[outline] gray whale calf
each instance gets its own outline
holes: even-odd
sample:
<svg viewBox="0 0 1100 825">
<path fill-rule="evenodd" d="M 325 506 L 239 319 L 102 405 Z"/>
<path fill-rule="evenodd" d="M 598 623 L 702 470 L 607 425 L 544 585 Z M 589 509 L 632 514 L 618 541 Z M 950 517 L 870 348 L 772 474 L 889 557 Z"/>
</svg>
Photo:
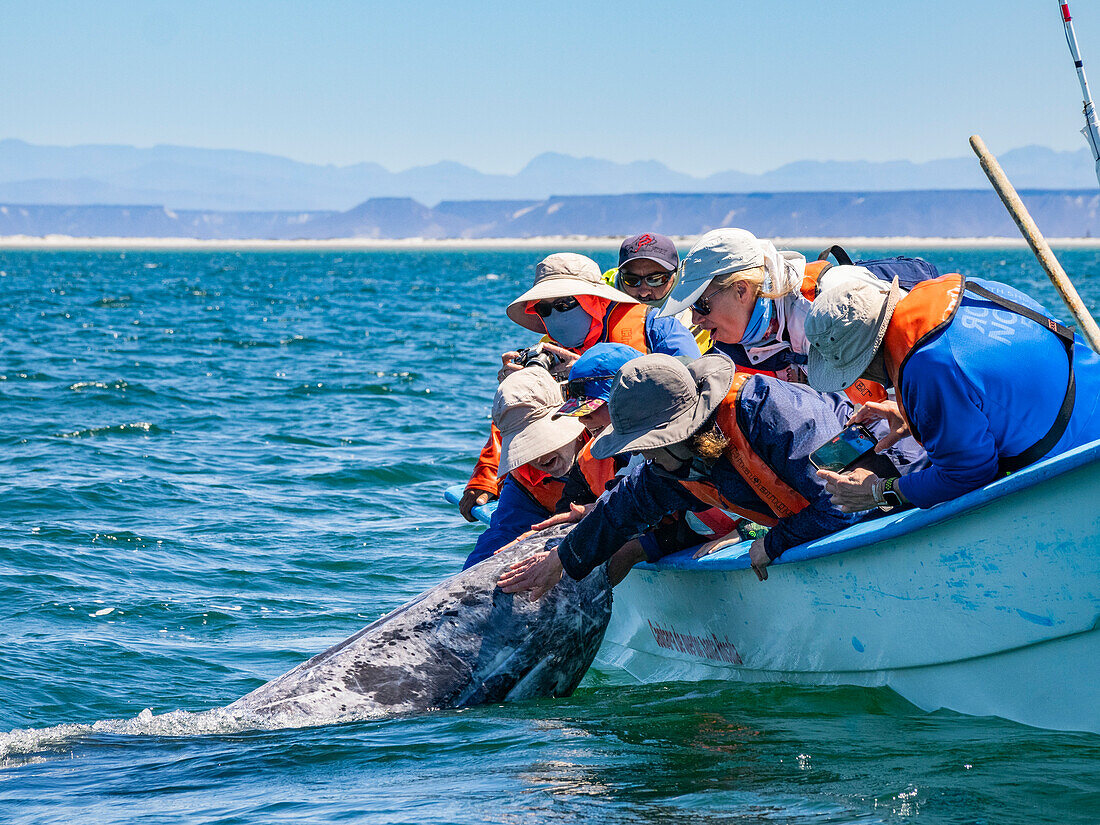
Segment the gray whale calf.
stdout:
<svg viewBox="0 0 1100 825">
<path fill-rule="evenodd" d="M 506 567 L 534 552 L 556 545 L 572 526 L 544 530 L 450 578 L 339 643 L 232 703 L 226 710 L 267 717 L 284 716 L 342 720 L 540 697 L 563 697 L 571 694 L 589 667 L 603 639 L 611 611 L 611 587 L 603 566 L 578 583 L 567 576 L 536 604 L 522 594 L 509 596 L 495 586 Z"/>
</svg>

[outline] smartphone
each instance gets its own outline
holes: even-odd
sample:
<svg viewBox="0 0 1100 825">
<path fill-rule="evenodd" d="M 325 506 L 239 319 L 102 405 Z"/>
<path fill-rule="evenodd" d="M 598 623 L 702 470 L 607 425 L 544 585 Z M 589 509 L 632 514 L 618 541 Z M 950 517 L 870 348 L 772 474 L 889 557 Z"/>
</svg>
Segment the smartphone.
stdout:
<svg viewBox="0 0 1100 825">
<path fill-rule="evenodd" d="M 847 427 L 825 444 L 810 453 L 809 460 L 818 469 L 841 473 L 849 469 L 864 456 L 873 449 L 878 440 L 863 424 L 854 424 Z"/>
</svg>

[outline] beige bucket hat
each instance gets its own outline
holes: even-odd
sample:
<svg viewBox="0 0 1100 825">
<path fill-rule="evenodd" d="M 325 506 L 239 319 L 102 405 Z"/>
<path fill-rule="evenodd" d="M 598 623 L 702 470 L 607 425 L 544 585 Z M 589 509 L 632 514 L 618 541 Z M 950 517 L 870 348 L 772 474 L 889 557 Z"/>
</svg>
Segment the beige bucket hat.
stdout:
<svg viewBox="0 0 1100 825">
<path fill-rule="evenodd" d="M 539 317 L 525 312 L 528 301 L 550 300 L 581 295 L 592 295 L 616 302 L 636 304 L 637 300 L 607 284 L 602 277 L 602 272 L 596 262 L 586 256 L 574 253 L 555 253 L 542 260 L 536 267 L 535 281 L 533 286 L 509 304 L 506 311 L 509 318 L 521 326 L 534 332 L 545 333 L 544 325 Z"/>
<path fill-rule="evenodd" d="M 807 375 L 810 385 L 821 392 L 835 392 L 845 390 L 854 384 L 870 364 L 882 343 L 896 306 L 902 296 L 899 283 L 896 277 L 887 292 L 875 285 L 860 281 L 852 281 L 826 290 L 815 299 L 805 324 L 805 334 L 809 345 Z"/>
<path fill-rule="evenodd" d="M 696 433 L 729 392 L 735 373 L 735 366 L 727 356 L 716 354 L 706 355 L 687 364 L 675 357 L 664 354 L 652 354 L 629 361 L 618 371 L 609 399 L 611 424 L 592 444 L 592 454 L 598 458 L 607 458 L 624 452 L 633 452 L 676 444 Z"/>
<path fill-rule="evenodd" d="M 576 417 L 552 417 L 564 403 L 560 387 L 548 372 L 538 367 L 531 367 L 514 372 L 504 379 L 498 387 L 493 403 L 492 418 L 502 436 L 500 460 L 497 475 L 501 477 L 527 463 L 542 456 L 560 449 L 579 437 L 586 429 Z"/>
</svg>

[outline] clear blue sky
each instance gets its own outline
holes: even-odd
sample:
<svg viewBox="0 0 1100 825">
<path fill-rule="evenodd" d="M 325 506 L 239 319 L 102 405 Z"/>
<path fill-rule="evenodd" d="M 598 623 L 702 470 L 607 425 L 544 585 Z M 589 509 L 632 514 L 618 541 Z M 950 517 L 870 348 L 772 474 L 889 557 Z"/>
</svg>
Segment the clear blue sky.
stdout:
<svg viewBox="0 0 1100 825">
<path fill-rule="evenodd" d="M 362 2 L 267 0 L 0 2 L 1 135 L 46 144 L 117 143 L 147 146 L 159 143 L 265 151 L 311 162 L 344 164 L 374 160 L 393 170 L 452 159 L 485 171 L 513 173 L 539 152 L 552 151 L 624 161 L 654 159 L 695 175 L 733 168 L 756 173 L 798 159 L 922 160 L 966 155 L 968 135 L 979 131 L 995 152 L 1033 143 L 1068 150 L 1082 147 L 1080 95 L 1054 0 L 958 0 L 647 2 Z M 1071 4 L 1086 65 L 1100 95 L 1100 3 L 1074 0 Z"/>
</svg>

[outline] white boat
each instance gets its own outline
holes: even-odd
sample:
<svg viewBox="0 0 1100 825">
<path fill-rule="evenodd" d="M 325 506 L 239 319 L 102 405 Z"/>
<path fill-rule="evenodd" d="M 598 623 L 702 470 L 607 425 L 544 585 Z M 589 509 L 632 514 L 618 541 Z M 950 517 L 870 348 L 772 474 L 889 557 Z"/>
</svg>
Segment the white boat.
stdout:
<svg viewBox="0 0 1100 825">
<path fill-rule="evenodd" d="M 1029 467 L 960 498 L 926 510 L 911 510 L 877 519 L 787 551 L 760 583 L 748 566 L 747 541 L 697 561 L 686 551 L 634 569 L 616 589 L 613 614 L 595 665 L 602 670 L 622 670 L 641 683 L 711 679 L 827 685 L 888 686 L 920 708 L 1003 718 L 1043 728 L 1100 732 L 1100 440 Z"/>
</svg>

